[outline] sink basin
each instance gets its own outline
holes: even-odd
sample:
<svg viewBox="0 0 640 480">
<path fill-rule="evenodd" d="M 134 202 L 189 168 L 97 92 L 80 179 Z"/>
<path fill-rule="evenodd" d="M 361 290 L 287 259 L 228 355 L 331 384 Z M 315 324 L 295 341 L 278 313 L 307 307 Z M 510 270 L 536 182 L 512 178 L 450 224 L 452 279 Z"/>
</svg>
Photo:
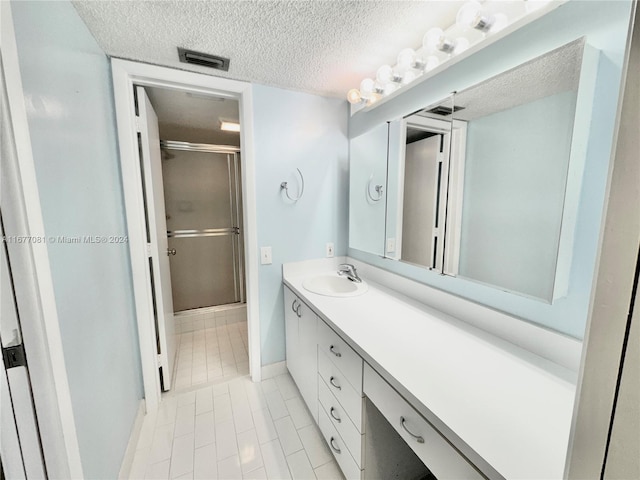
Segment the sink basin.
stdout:
<svg viewBox="0 0 640 480">
<path fill-rule="evenodd" d="M 353 282 L 347 278 L 334 274 L 323 274 L 308 278 L 303 281 L 303 287 L 310 292 L 322 295 L 336 297 L 350 297 L 364 294 L 368 289 L 367 285 L 364 281 L 360 283 Z"/>
</svg>

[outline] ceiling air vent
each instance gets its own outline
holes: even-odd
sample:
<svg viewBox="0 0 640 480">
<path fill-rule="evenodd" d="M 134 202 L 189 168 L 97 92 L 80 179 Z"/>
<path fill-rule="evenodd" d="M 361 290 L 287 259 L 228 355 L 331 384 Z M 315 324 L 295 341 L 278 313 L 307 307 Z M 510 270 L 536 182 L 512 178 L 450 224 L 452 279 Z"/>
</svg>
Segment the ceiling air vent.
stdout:
<svg viewBox="0 0 640 480">
<path fill-rule="evenodd" d="M 229 67 L 230 59 L 226 58 L 193 51 L 178 47 L 179 58 L 181 62 L 208 67 L 224 71 L 228 71 Z"/>
<path fill-rule="evenodd" d="M 441 105 L 439 105 L 429 110 L 426 110 L 425 113 L 429 113 L 437 115 L 446 116 L 450 115 L 454 112 L 465 109 L 463 108 L 465 107 L 456 106 L 452 109 L 449 107 Z"/>
</svg>

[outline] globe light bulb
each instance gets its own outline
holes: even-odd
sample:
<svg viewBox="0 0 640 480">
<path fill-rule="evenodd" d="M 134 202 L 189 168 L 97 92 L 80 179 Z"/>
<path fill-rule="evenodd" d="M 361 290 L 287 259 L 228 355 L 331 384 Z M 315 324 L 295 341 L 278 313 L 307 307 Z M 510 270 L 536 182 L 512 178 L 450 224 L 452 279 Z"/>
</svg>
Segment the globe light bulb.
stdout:
<svg viewBox="0 0 640 480">
<path fill-rule="evenodd" d="M 393 70 L 391 66 L 387 65 L 382 65 L 377 71 L 376 78 L 382 85 L 386 85 L 388 83 L 393 81 Z"/>
<path fill-rule="evenodd" d="M 429 71 L 434 69 L 438 66 L 439 66 L 440 62 L 439 58 L 433 55 L 432 55 L 428 57 L 427 58 L 425 63 L 424 72 Z"/>
<path fill-rule="evenodd" d="M 391 82 L 385 85 L 383 95 L 387 96 L 391 94 L 396 91 L 399 87 L 398 83 L 392 82 Z"/>
<path fill-rule="evenodd" d="M 495 33 L 500 31 L 504 29 L 509 23 L 508 16 L 502 13 L 494 14 L 494 21 L 492 25 L 489 33 Z"/>
<path fill-rule="evenodd" d="M 428 30 L 423 38 L 423 46 L 426 51 L 430 53 L 437 51 L 442 38 L 444 37 L 444 33 L 442 29 L 437 27 L 435 27 Z"/>
<path fill-rule="evenodd" d="M 357 104 L 361 102 L 362 98 L 359 90 L 357 89 L 351 89 L 347 94 L 347 99 L 349 103 L 353 104 Z"/>
<path fill-rule="evenodd" d="M 404 85 L 408 84 L 414 81 L 417 77 L 417 76 L 414 70 L 407 70 L 404 75 L 401 83 Z"/>
<path fill-rule="evenodd" d="M 438 50 L 450 55 L 454 50 L 456 45 L 454 41 L 446 37 L 443 30 L 441 28 L 435 27 L 427 31 L 423 39 L 423 45 L 426 51 L 430 53 L 434 53 Z"/>
<path fill-rule="evenodd" d="M 361 82 L 360 87 L 360 92 L 361 98 L 366 99 L 368 100 L 372 95 L 374 91 L 374 82 L 371 78 L 366 78 Z"/>
<path fill-rule="evenodd" d="M 455 47 L 452 53 L 455 55 L 457 55 L 465 51 L 469 48 L 470 44 L 469 40 L 464 37 L 460 37 L 456 39 L 455 43 Z"/>
<path fill-rule="evenodd" d="M 403 73 L 408 70 L 412 68 L 414 64 L 416 53 L 412 48 L 405 48 L 399 52 L 397 59 L 397 69 Z"/>
<path fill-rule="evenodd" d="M 475 1 L 470 1 L 462 6 L 458 12 L 456 18 L 456 24 L 463 30 L 475 27 L 481 15 L 482 7 L 479 2 Z"/>
</svg>

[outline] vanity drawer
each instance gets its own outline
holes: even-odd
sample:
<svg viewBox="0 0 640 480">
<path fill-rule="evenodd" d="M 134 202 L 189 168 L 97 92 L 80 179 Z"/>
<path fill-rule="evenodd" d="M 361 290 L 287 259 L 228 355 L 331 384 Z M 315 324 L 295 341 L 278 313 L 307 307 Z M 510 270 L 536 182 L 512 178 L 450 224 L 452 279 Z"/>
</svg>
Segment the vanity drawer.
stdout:
<svg viewBox="0 0 640 480">
<path fill-rule="evenodd" d="M 362 477 L 362 471 L 352 457 L 345 445 L 344 441 L 335 428 L 324 409 L 320 407 L 319 412 L 319 427 L 322 434 L 347 480 L 360 480 Z"/>
<path fill-rule="evenodd" d="M 324 382 L 350 418 L 359 431 L 362 431 L 362 421 L 363 399 L 362 394 L 353 388 L 339 368 L 335 366 L 324 352 L 318 352 L 318 374 Z"/>
<path fill-rule="evenodd" d="M 439 480 L 454 479 L 463 479 L 468 480 L 485 478 L 456 450 L 449 444 L 435 428 L 413 409 L 411 405 L 401 396 L 378 374 L 369 365 L 365 365 L 364 374 L 364 388 L 365 394 L 375 405 L 378 409 L 427 467 Z"/>
<path fill-rule="evenodd" d="M 359 467 L 363 468 L 362 457 L 362 452 L 363 436 L 353 423 L 340 404 L 335 398 L 322 378 L 318 377 L 318 389 L 319 401 L 321 406 L 327 414 L 331 422 L 342 438 L 345 443 L 347 448 Z"/>
<path fill-rule="evenodd" d="M 319 321 L 318 350 L 326 353 L 333 363 L 340 368 L 346 378 L 359 393 L 362 393 L 362 378 L 363 360 L 348 344 L 323 321 Z"/>
</svg>

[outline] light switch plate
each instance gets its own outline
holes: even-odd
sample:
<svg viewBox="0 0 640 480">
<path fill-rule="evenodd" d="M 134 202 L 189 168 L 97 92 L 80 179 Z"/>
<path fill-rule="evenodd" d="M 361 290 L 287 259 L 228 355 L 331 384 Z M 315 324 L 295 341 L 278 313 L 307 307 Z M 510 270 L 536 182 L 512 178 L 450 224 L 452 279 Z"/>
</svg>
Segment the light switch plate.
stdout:
<svg viewBox="0 0 640 480">
<path fill-rule="evenodd" d="M 272 264 L 272 249 L 269 245 L 265 247 L 261 247 L 261 264 L 264 265 L 268 265 Z"/>
<path fill-rule="evenodd" d="M 334 256 L 334 243 L 332 242 L 330 242 L 326 244 L 326 257 L 329 258 L 333 258 Z"/>
<path fill-rule="evenodd" d="M 389 253 L 394 252 L 395 250 L 395 238 L 388 238 L 387 241 L 386 251 Z"/>
</svg>

